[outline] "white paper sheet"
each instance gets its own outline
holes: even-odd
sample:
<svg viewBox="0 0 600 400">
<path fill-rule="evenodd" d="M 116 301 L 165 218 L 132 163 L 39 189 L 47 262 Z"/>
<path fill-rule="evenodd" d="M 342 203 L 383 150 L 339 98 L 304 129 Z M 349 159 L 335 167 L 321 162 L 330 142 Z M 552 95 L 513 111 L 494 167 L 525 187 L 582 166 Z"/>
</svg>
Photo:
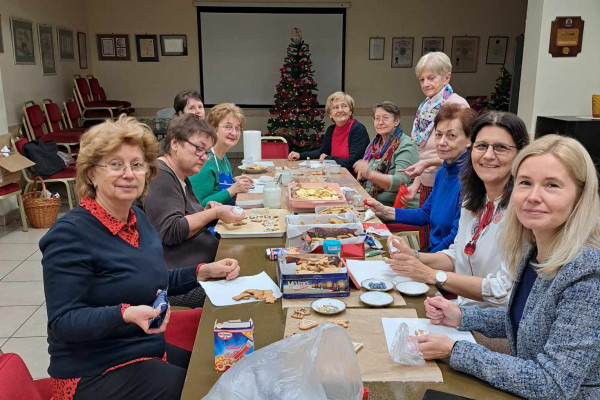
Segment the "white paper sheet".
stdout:
<svg viewBox="0 0 600 400">
<path fill-rule="evenodd" d="M 262 194 L 264 189 L 264 185 L 259 185 L 255 184 L 254 187 L 255 188 L 249 189 L 247 193 L 258 193 Z"/>
<path fill-rule="evenodd" d="M 460 331 L 452 327 L 430 324 L 429 319 L 421 318 L 382 318 L 383 328 L 389 352 L 398 326 L 402 323 L 406 323 L 408 326 L 410 335 L 414 336 L 414 330 L 424 330 L 430 333 L 443 334 L 454 340 L 465 340 L 473 343 L 477 343 L 470 331 Z"/>
<path fill-rule="evenodd" d="M 264 271 L 259 274 L 252 276 L 247 276 L 239 277 L 233 280 L 227 281 L 228 280 L 208 281 L 200 282 L 211 302 L 217 306 L 222 306 L 233 305 L 257 301 L 253 298 L 246 300 L 235 301 L 231 298 L 236 296 L 248 289 L 267 290 L 273 290 L 273 297 L 280 298 L 282 294 L 278 287 Z"/>
<path fill-rule="evenodd" d="M 374 278 L 388 280 L 395 283 L 407 281 L 412 281 L 412 279 L 398 274 L 392 270 L 388 264 L 381 260 L 368 261 L 364 261 L 347 259 L 346 261 L 348 269 L 358 284 L 367 279 Z"/>
</svg>

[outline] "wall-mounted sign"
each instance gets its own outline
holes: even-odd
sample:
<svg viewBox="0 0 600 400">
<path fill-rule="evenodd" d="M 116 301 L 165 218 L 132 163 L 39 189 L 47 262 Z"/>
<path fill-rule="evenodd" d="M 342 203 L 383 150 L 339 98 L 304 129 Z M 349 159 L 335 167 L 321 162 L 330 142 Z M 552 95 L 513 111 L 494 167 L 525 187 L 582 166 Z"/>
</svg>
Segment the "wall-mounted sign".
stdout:
<svg viewBox="0 0 600 400">
<path fill-rule="evenodd" d="M 553 57 L 574 57 L 581 52 L 583 34 L 584 22 L 580 17 L 557 17 L 551 24 L 551 30 L 549 50 Z"/>
</svg>

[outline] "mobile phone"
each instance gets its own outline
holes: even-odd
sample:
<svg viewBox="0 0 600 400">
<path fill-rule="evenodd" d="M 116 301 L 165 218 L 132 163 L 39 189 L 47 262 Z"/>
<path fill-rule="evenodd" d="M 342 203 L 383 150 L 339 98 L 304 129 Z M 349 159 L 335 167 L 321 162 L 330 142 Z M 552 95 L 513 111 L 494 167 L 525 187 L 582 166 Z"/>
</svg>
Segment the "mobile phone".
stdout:
<svg viewBox="0 0 600 400">
<path fill-rule="evenodd" d="M 149 325 L 149 329 L 155 329 L 159 328 L 162 324 L 166 315 L 167 310 L 169 306 L 169 302 L 167 296 L 167 289 L 163 290 L 159 289 L 157 293 L 157 296 L 153 304 L 154 309 L 160 308 L 162 313 L 158 316 L 150 319 Z"/>
</svg>

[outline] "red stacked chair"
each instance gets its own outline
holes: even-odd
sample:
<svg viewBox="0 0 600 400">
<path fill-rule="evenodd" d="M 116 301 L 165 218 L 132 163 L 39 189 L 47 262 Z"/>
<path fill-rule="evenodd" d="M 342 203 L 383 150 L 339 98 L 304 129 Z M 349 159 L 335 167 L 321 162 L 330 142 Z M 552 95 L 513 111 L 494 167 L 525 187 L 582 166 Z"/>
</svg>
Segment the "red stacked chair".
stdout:
<svg viewBox="0 0 600 400">
<path fill-rule="evenodd" d="M 122 100 L 108 100 L 104 89 L 99 83 L 98 79 L 91 75 L 87 75 L 88 82 L 94 101 L 106 101 L 110 102 L 121 103 L 121 111 L 129 115 L 133 114 L 135 111 L 135 109 L 131 107 L 131 102 Z"/>
<path fill-rule="evenodd" d="M 289 153 L 289 149 L 287 141 L 285 138 L 278 136 L 261 136 L 261 154 L 263 159 L 287 159 Z"/>
<path fill-rule="evenodd" d="M 31 100 L 23 103 L 23 124 L 29 140 L 39 139 L 43 141 L 49 141 L 53 140 L 57 145 L 65 147 L 68 153 L 72 154 L 77 151 L 75 149 L 78 145 L 83 132 L 79 130 L 59 129 L 53 131 L 48 127 L 51 125 L 46 123 L 46 118 L 40 106 Z"/>
<path fill-rule="evenodd" d="M 115 119 L 123 112 L 122 110 L 123 102 L 105 101 L 98 101 L 94 100 L 90 88 L 86 79 L 78 75 L 76 75 L 74 79 L 74 87 L 73 91 L 77 102 L 81 112 L 81 116 L 84 121 L 91 120 L 96 120 Z"/>
</svg>

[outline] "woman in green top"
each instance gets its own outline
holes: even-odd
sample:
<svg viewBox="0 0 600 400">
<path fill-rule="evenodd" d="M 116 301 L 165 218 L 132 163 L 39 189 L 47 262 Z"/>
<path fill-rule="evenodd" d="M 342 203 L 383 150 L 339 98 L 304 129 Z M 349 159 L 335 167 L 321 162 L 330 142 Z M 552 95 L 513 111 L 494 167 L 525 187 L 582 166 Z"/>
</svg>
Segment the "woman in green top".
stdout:
<svg viewBox="0 0 600 400">
<path fill-rule="evenodd" d="M 400 124 L 400 110 L 393 102 L 385 101 L 375 105 L 373 111 L 374 127 L 377 134 L 366 149 L 363 159 L 358 161 L 354 165 L 354 169 L 357 174 L 357 179 L 369 194 L 380 202 L 388 206 L 393 206 L 399 188 L 403 185 L 409 185 L 413 181 L 402 171 L 418 161 L 418 149 L 408 136 L 403 134 Z M 404 208 L 419 208 L 419 194 L 407 204 Z"/>
<path fill-rule="evenodd" d="M 217 136 L 217 141 L 211 151 L 215 156 L 207 161 L 200 172 L 190 178 L 192 187 L 203 207 L 210 201 L 233 205 L 237 194 L 247 192 L 251 187 L 253 183 L 252 179 L 244 175 L 233 178 L 232 168 L 226 156 L 226 152 L 238 143 L 245 121 L 245 116 L 240 108 L 232 103 L 222 103 L 211 108 L 205 120 L 215 129 Z"/>
</svg>

